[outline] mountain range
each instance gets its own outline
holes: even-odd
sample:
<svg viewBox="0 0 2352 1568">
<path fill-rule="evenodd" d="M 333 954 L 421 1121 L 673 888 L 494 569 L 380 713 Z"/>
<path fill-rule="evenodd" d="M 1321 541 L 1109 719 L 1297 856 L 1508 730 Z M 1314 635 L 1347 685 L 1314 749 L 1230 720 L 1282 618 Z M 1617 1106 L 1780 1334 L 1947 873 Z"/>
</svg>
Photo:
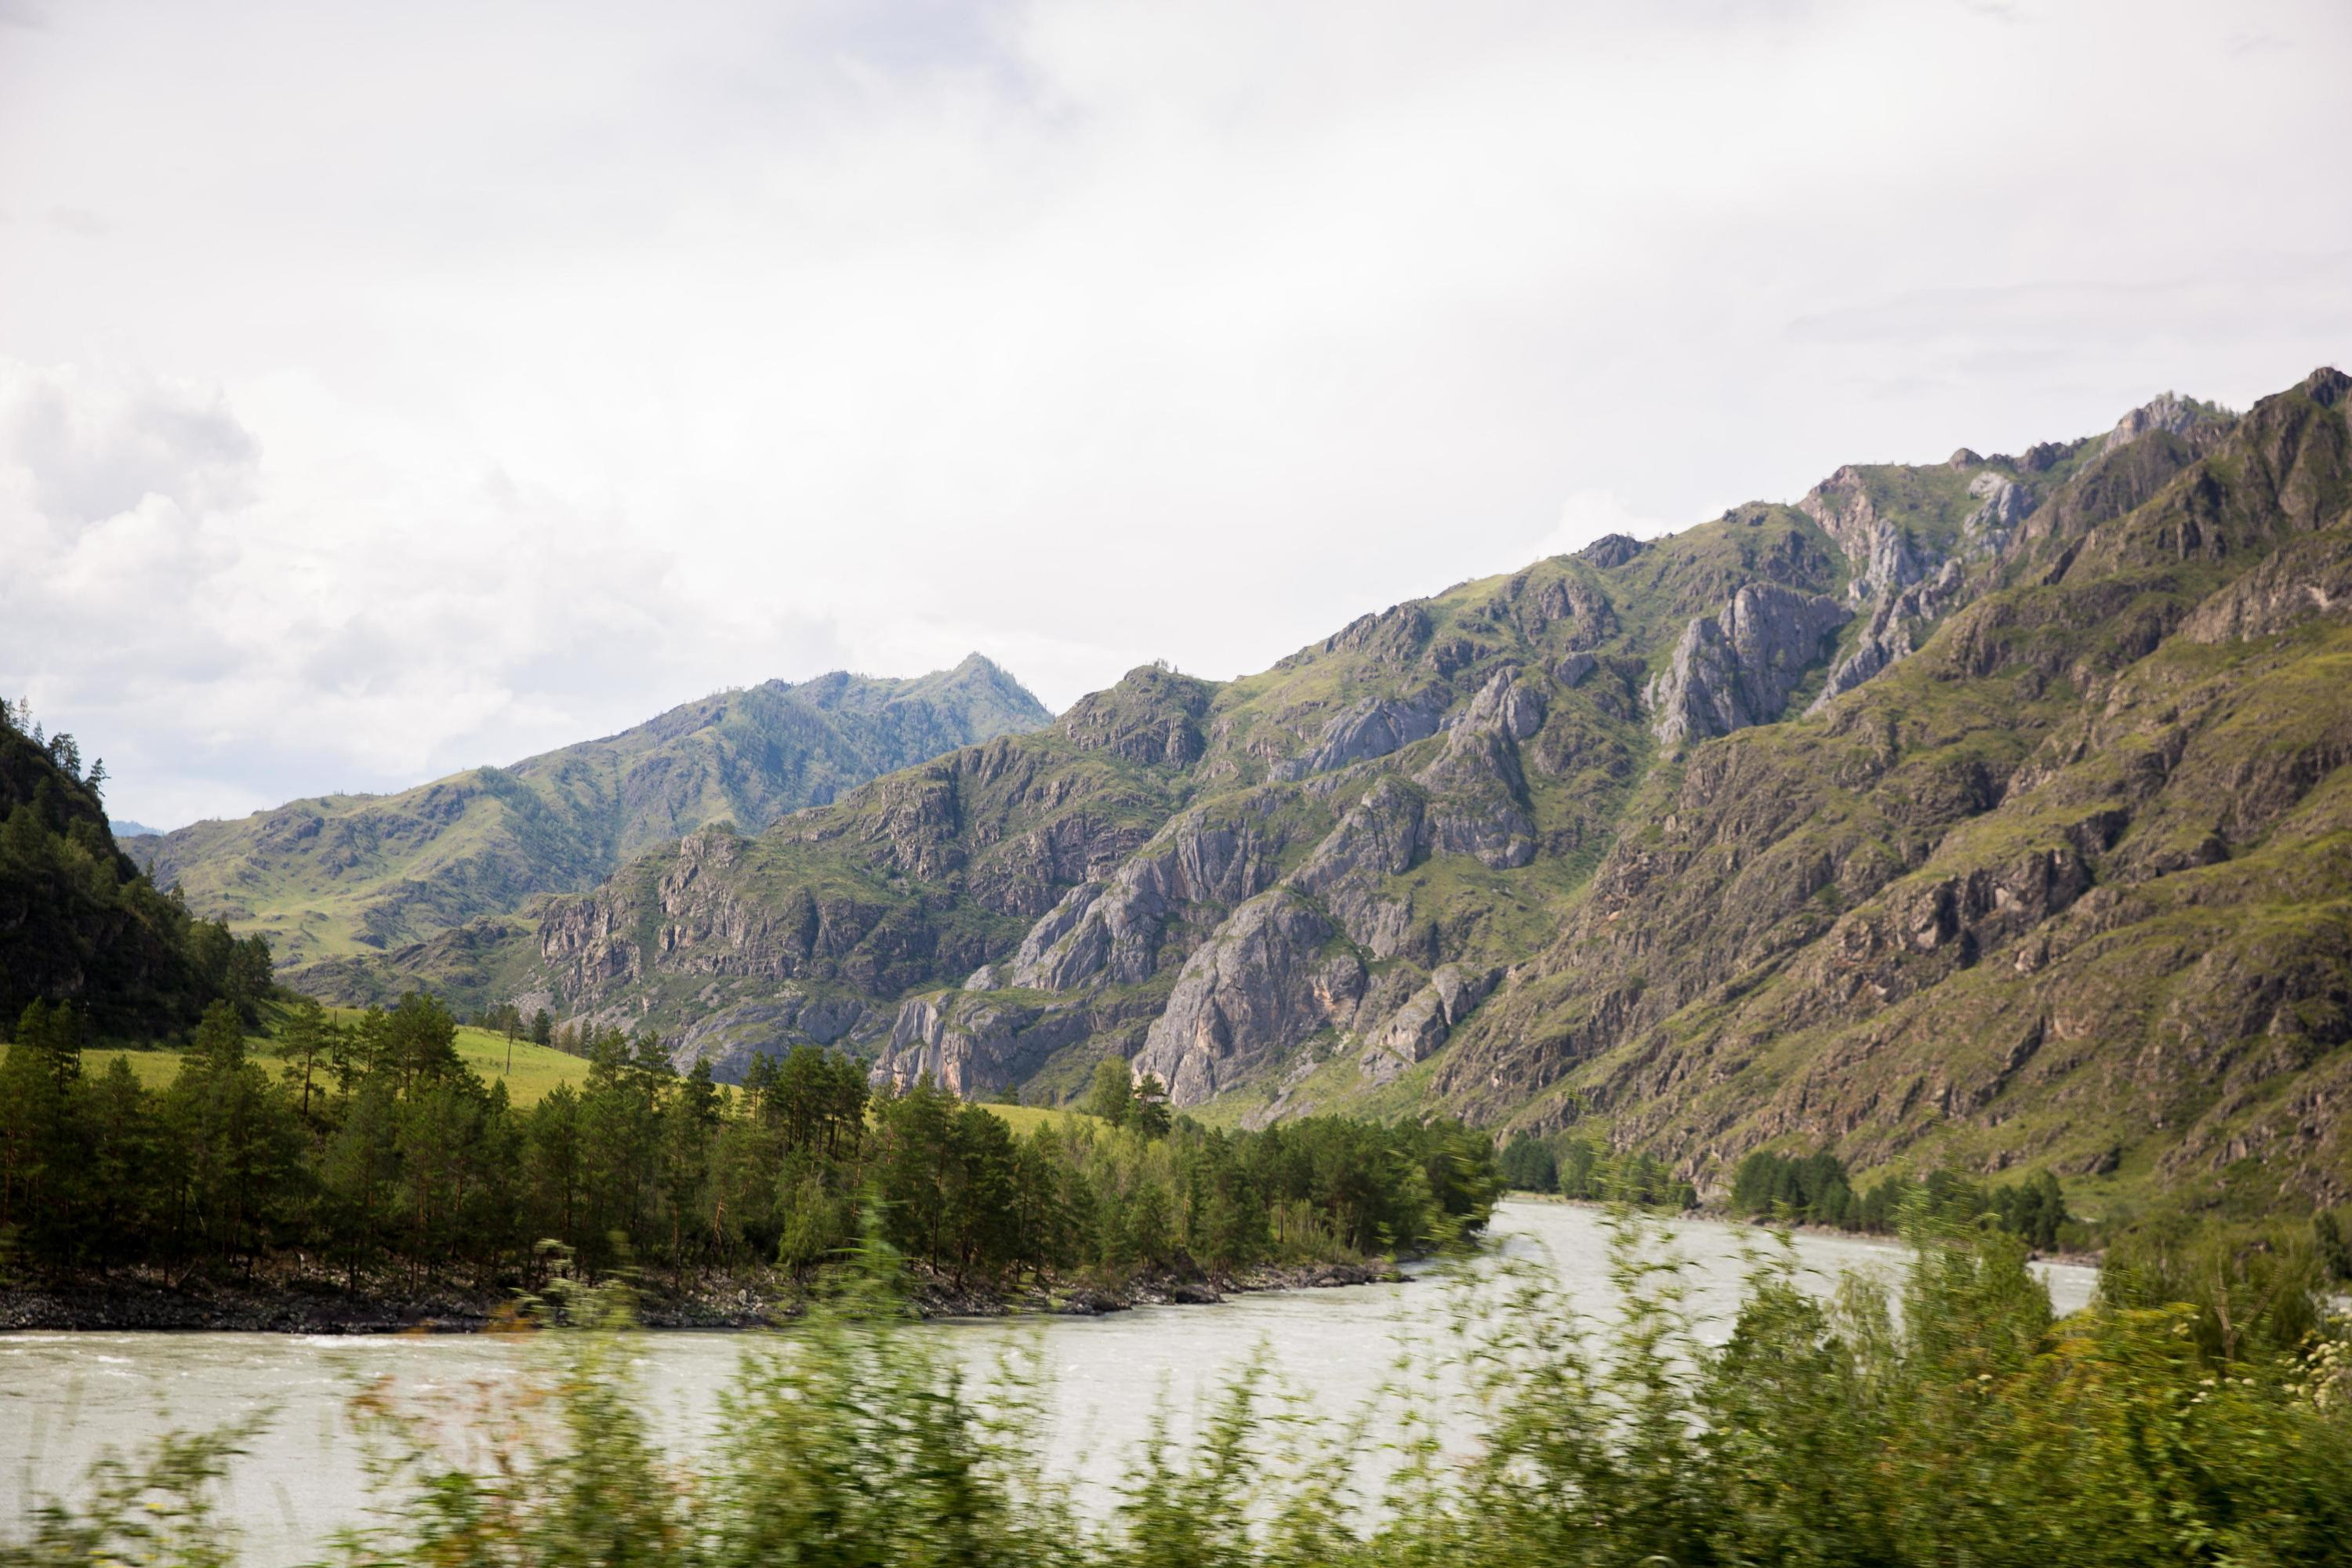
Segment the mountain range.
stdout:
<svg viewBox="0 0 2352 1568">
<path fill-rule="evenodd" d="M 1051 716 L 1016 679 L 976 654 L 951 669 L 912 679 L 881 679 L 837 672 L 796 685 L 776 680 L 687 703 L 623 732 L 531 757 L 509 766 L 475 768 L 395 794 L 315 796 L 234 821 L 206 821 L 126 845 L 162 888 L 179 887 L 192 910 L 271 938 L 285 980 L 333 1000 L 370 1000 L 410 977 L 374 960 L 484 921 L 487 926 L 443 944 L 478 950 L 542 895 L 590 888 L 630 858 L 706 825 L 726 821 L 751 832 L 872 778 L 955 747 L 1045 723 Z"/>
<path fill-rule="evenodd" d="M 1853 1167 L 2042 1168 L 2093 1185 L 2248 1184 L 2334 1203 L 2352 1191 L 2352 379 L 2326 369 L 2242 414 L 2168 394 L 2098 434 L 1996 455 L 1841 468 L 1792 503 L 1756 502 L 1652 542 L 1619 537 L 1361 617 L 1259 673 L 1224 683 L 1147 666 L 1040 728 L 1011 724 L 795 812 L 677 811 L 558 856 L 530 916 L 459 926 L 467 879 L 416 873 L 336 926 L 277 918 L 322 982 L 331 930 L 378 989 L 421 979 L 464 997 L 539 997 L 568 1015 L 661 1029 L 679 1062 L 709 1058 L 723 1078 L 802 1039 L 869 1052 L 881 1079 L 929 1076 L 965 1093 L 1067 1094 L 1114 1056 L 1207 1116 L 1256 1123 L 1312 1110 L 1460 1114 L 1494 1128 L 1571 1129 L 1663 1155 L 1705 1184 L 1753 1148 L 1836 1149 Z M 510 910 L 528 878 L 487 879 Z"/>
</svg>

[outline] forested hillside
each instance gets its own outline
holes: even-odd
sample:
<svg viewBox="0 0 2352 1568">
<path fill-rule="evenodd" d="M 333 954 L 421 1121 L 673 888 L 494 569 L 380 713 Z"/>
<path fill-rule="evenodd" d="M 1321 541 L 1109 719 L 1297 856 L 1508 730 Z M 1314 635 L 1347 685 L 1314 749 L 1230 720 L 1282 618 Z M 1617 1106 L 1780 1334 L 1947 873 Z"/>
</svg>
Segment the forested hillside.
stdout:
<svg viewBox="0 0 2352 1568">
<path fill-rule="evenodd" d="M 391 1000 L 409 975 L 457 992 L 520 983 L 521 976 L 466 968 L 537 895 L 589 888 L 628 858 L 711 822 L 728 821 L 749 832 L 878 775 L 965 744 L 1042 725 L 1050 715 L 1006 672 L 975 654 L 953 669 L 903 681 L 836 673 L 795 685 L 777 680 L 688 703 L 624 732 L 498 767 L 477 768 L 391 795 L 335 795 L 302 800 L 237 821 L 207 821 L 133 845 L 160 887 L 181 887 L 192 909 L 270 938 L 290 981 L 333 1001 Z M 439 937 L 438 964 L 387 980 L 375 954 Z"/>
<path fill-rule="evenodd" d="M 112 837 L 102 805 L 103 764 L 93 761 L 85 771 L 78 743 L 71 735 L 47 736 L 27 709 L 0 701 L 0 1017 L 13 1018 L 29 1004 L 44 1000 L 70 1009 L 73 1030 L 145 1037 L 173 1033 L 193 1024 L 207 1002 L 224 996 L 247 1008 L 271 984 L 268 944 L 236 939 L 219 923 L 193 920 L 177 900 L 160 894 Z"/>
</svg>

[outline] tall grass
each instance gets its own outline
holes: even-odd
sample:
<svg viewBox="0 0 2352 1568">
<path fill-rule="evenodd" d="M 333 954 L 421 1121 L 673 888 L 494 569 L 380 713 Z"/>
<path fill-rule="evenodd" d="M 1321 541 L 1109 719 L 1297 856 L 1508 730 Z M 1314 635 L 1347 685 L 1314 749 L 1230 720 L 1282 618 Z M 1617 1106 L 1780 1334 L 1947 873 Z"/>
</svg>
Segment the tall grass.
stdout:
<svg viewBox="0 0 2352 1568">
<path fill-rule="evenodd" d="M 1804 1288 L 1789 1247 L 1759 1248 L 1728 1339 L 1711 1344 L 1685 1299 L 1683 1270 L 1647 1220 L 1617 1217 L 1604 1311 L 1581 1316 L 1539 1275 L 1491 1261 L 1460 1276 L 1441 1326 L 1404 1355 L 1384 1405 L 1337 1419 L 1312 1415 L 1254 1363 L 1210 1402 L 1185 1440 L 1162 1419 L 1108 1507 L 1085 1507 L 1043 1463 L 1047 1388 L 1032 1363 L 969 1374 L 937 1335 L 898 1317 L 878 1245 L 803 1327 L 751 1342 L 722 1406 L 721 1436 L 697 1453 L 671 1453 L 654 1441 L 631 1365 L 640 1348 L 625 1287 L 575 1292 L 564 1305 L 572 1326 L 540 1335 L 535 1375 L 481 1395 L 457 1428 L 363 1394 L 376 1445 L 376 1513 L 331 1547 L 343 1564 L 949 1565 L 1528 1565 L 2326 1563 L 2352 1557 L 2352 1380 L 2341 1323 L 2290 1352 L 2223 1356 L 2201 1339 L 2192 1307 L 2097 1307 L 2057 1321 L 2017 1242 L 1997 1234 L 1919 1235 L 1899 1289 L 1849 1278 L 1826 1298 Z M 51 1506 L 0 1553 L 3 1564 L 233 1562 L 233 1539 L 203 1501 L 235 1436 L 166 1442 L 137 1474 L 117 1466 L 79 1506 Z"/>
</svg>

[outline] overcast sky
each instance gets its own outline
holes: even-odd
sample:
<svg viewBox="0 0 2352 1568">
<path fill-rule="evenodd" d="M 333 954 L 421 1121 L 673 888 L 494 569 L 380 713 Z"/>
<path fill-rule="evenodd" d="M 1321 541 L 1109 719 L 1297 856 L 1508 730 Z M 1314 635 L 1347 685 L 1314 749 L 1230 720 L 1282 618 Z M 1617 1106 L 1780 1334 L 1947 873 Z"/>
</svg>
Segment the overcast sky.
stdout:
<svg viewBox="0 0 2352 1568">
<path fill-rule="evenodd" d="M 2167 387 L 2242 405 L 2352 353 L 2352 163 L 2345 150 L 2352 5 L 2312 4 L 1423 4 L 647 5 L 0 0 L 0 684 L 109 761 L 115 814 L 166 826 L 334 788 L 383 788 L 612 731 L 715 688 L 832 669 L 913 674 L 982 650 L 1057 708 L 1154 657 L 1214 678 L 1255 669 L 1359 614 L 1621 530 L 1685 527 L 1746 498 L 1792 499 L 1842 461 L 1923 460 L 2089 432 Z"/>
</svg>

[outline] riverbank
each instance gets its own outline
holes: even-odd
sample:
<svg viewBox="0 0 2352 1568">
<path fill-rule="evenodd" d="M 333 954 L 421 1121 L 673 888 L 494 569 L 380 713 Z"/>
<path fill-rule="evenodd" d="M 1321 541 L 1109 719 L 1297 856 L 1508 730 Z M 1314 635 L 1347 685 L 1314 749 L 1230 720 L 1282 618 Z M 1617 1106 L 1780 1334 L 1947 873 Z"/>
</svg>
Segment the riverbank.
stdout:
<svg viewBox="0 0 2352 1568">
<path fill-rule="evenodd" d="M 297 1268 L 278 1268 L 250 1281 L 129 1270 L 98 1279 L 0 1287 L 0 1331 L 218 1331 L 318 1335 L 483 1332 L 523 1326 L 520 1291 L 376 1280 L 353 1291 L 338 1274 Z M 1019 1315 L 1095 1316 L 1146 1306 L 1213 1304 L 1234 1295 L 1271 1290 L 1339 1288 L 1402 1279 L 1392 1262 L 1377 1260 L 1260 1267 L 1238 1271 L 1169 1271 L 1139 1275 L 1120 1282 L 1056 1280 L 1012 1290 L 961 1286 L 949 1279 L 918 1277 L 909 1297 L 917 1313 L 927 1318 L 986 1318 Z M 679 1291 L 658 1279 L 642 1281 L 637 1310 L 645 1327 L 665 1330 L 743 1330 L 778 1326 L 803 1314 L 809 1293 L 786 1274 L 706 1276 Z"/>
</svg>

